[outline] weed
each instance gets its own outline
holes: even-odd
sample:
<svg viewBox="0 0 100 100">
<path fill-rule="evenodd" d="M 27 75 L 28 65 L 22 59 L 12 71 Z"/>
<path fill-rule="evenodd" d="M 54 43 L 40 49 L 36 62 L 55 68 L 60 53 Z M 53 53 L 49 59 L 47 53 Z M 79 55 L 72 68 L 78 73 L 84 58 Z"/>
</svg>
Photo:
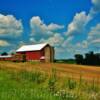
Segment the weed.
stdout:
<svg viewBox="0 0 100 100">
<path fill-rule="evenodd" d="M 77 97 L 79 96 L 73 93 L 67 91 L 69 90 L 61 90 L 59 91 L 54 95 L 60 97 L 61 99 L 62 100 L 78 100 L 79 97 Z"/>
<path fill-rule="evenodd" d="M 56 90 L 56 86 L 57 78 L 56 73 L 56 69 L 53 68 L 52 71 L 52 73 L 48 81 L 48 86 L 50 91 L 54 93 Z"/>
<path fill-rule="evenodd" d="M 67 79 L 67 84 L 66 85 L 68 89 L 75 89 L 77 84 L 76 85 L 76 81 L 70 78 Z"/>
</svg>

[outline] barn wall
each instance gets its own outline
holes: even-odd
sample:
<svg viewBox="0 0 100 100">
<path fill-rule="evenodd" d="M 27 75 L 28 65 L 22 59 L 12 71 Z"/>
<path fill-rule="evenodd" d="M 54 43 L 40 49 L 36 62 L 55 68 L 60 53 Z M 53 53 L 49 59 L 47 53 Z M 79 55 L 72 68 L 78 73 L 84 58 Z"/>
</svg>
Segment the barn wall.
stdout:
<svg viewBox="0 0 100 100">
<path fill-rule="evenodd" d="M 40 60 L 40 57 L 43 56 L 44 56 L 44 51 L 42 50 L 40 51 L 33 51 L 21 52 L 16 53 L 19 54 L 25 54 L 26 58 L 26 61 L 36 60 Z"/>
<path fill-rule="evenodd" d="M 34 51 L 30 52 L 26 52 L 26 59 L 27 61 L 32 60 L 40 60 L 40 58 L 42 55 L 43 54 L 39 51 Z"/>
<path fill-rule="evenodd" d="M 23 61 L 27 58 L 23 59 L 24 57 L 23 53 L 16 53 L 16 54 L 12 56 L 12 61 Z"/>
<path fill-rule="evenodd" d="M 0 61 L 11 61 L 12 59 L 12 57 L 3 57 L 5 58 L 0 58 Z"/>
</svg>

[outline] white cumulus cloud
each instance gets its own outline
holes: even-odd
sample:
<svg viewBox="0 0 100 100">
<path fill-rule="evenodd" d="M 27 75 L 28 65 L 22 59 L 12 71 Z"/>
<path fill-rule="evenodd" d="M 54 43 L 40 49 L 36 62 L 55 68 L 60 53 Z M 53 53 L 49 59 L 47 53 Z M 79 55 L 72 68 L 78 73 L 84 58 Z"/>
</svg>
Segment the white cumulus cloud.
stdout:
<svg viewBox="0 0 100 100">
<path fill-rule="evenodd" d="M 49 43 L 54 46 L 61 46 L 64 40 L 64 39 L 60 34 L 56 33 L 55 35 L 54 33 L 54 36 L 49 38 L 47 41 Z"/>
<path fill-rule="evenodd" d="M 47 35 L 51 35 L 54 33 L 52 32 L 63 28 L 65 27 L 63 25 L 59 25 L 54 23 L 52 23 L 48 25 L 47 25 L 42 21 L 44 20 L 40 20 L 42 19 L 38 16 L 33 16 L 35 17 L 32 17 L 30 21 L 30 25 L 32 32 L 33 35 L 42 34 Z"/>
<path fill-rule="evenodd" d="M 8 41 L 3 40 L 0 40 L 0 46 L 3 47 L 11 45 L 7 42 Z"/>
<path fill-rule="evenodd" d="M 39 43 L 40 42 L 44 42 L 48 43 L 53 46 L 58 47 L 56 46 L 61 46 L 64 40 L 64 39 L 59 33 L 55 33 L 52 37 L 50 37 L 47 39 L 42 39 L 44 38 L 40 39 Z"/>
<path fill-rule="evenodd" d="M 21 34 L 23 31 L 23 26 L 21 20 L 17 20 L 13 15 L 6 15 L 0 14 L 0 35 L 17 35 L 17 36 Z"/>
<path fill-rule="evenodd" d="M 67 32 L 64 32 L 68 35 L 72 35 L 76 33 L 82 33 L 83 30 L 90 20 L 91 21 L 95 16 L 95 15 L 100 13 L 100 0 L 91 0 L 91 1 L 93 5 L 90 10 L 88 14 L 85 14 L 87 13 L 83 11 L 79 13 L 76 13 L 76 14 L 73 19 L 71 23 L 69 24 L 67 28 Z"/>
<path fill-rule="evenodd" d="M 86 12 L 79 12 L 81 13 L 77 13 L 74 17 L 73 20 L 68 26 L 67 32 L 66 33 L 67 35 L 71 35 L 77 33 L 81 33 L 85 26 L 88 22 L 89 20 L 87 14 L 86 16 Z"/>
<path fill-rule="evenodd" d="M 95 46 L 96 47 L 100 47 L 100 24 L 99 22 L 96 26 L 92 27 L 89 33 L 88 34 L 88 38 L 89 44 Z"/>
<path fill-rule="evenodd" d="M 99 35 L 100 37 L 100 23 L 96 25 L 97 26 L 91 27 L 91 29 L 89 33 L 90 36 L 98 36 Z"/>
<path fill-rule="evenodd" d="M 62 47 L 65 47 L 69 45 L 72 41 L 74 37 L 73 36 L 69 36 L 66 40 L 65 39 L 62 45 Z"/>
<path fill-rule="evenodd" d="M 100 0 L 91 0 L 93 5 L 91 9 L 90 10 L 90 11 L 88 15 L 89 18 L 93 19 L 96 14 L 100 13 Z"/>
</svg>

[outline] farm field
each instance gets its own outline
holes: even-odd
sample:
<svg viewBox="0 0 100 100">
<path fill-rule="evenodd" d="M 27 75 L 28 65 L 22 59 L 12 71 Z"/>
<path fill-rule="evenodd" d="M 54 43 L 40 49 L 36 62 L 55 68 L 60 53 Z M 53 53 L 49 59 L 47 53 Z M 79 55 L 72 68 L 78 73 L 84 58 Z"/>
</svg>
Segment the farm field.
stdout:
<svg viewBox="0 0 100 100">
<path fill-rule="evenodd" d="M 13 69 L 19 71 L 17 70 L 21 71 L 19 70 L 35 71 L 34 70 L 46 72 L 46 73 L 50 74 L 52 70 L 52 68 L 55 68 L 57 73 L 60 77 L 65 77 L 67 76 L 72 77 L 76 79 L 79 79 L 80 78 L 80 74 L 82 78 L 87 80 L 89 81 L 90 79 L 90 81 L 94 79 L 99 81 L 97 82 L 100 82 L 100 67 L 98 66 L 99 67 L 95 66 L 87 66 L 83 65 L 67 64 L 51 63 L 52 64 L 48 63 L 39 63 L 35 62 L 37 63 L 31 62 L 21 63 L 5 62 L 0 62 L 0 68 L 7 69 Z"/>
<path fill-rule="evenodd" d="M 100 67 L 87 66 L 68 64 L 59 64 L 55 63 L 50 64 L 46 63 L 38 63 L 28 62 L 22 63 L 4 62 L 0 62 L 0 100 L 100 100 Z"/>
</svg>

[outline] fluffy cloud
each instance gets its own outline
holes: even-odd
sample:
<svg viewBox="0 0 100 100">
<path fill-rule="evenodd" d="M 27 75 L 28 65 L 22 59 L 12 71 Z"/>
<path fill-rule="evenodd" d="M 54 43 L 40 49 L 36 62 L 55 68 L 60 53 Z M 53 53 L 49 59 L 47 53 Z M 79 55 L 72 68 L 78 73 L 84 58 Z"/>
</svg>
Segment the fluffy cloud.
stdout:
<svg viewBox="0 0 100 100">
<path fill-rule="evenodd" d="M 93 5 L 93 7 L 91 8 L 89 13 L 88 16 L 90 19 L 93 19 L 96 14 L 100 13 L 100 0 L 91 0 Z"/>
<path fill-rule="evenodd" d="M 0 40 L 0 46 L 3 47 L 11 45 L 7 42 L 8 41 L 3 40 Z"/>
<path fill-rule="evenodd" d="M 7 16 L 0 14 L 0 35 L 18 35 L 16 36 L 21 35 L 19 34 L 23 32 L 23 26 L 21 20 L 17 20 L 13 15 L 5 15 Z"/>
<path fill-rule="evenodd" d="M 68 28 L 66 33 L 67 35 L 71 35 L 77 33 L 81 33 L 85 26 L 88 22 L 89 21 L 88 17 L 85 12 L 80 12 L 82 13 L 77 13 L 74 17 L 72 22 L 68 25 Z"/>
<path fill-rule="evenodd" d="M 73 36 L 69 36 L 66 40 L 65 39 L 62 45 L 62 47 L 65 47 L 69 45 L 73 39 L 74 37 Z"/>
<path fill-rule="evenodd" d="M 92 0 L 93 5 L 94 3 L 93 10 L 96 12 L 100 12 L 100 0 Z"/>
<path fill-rule="evenodd" d="M 92 1 L 94 4 L 99 6 L 100 2 L 100 0 L 92 0 Z"/>
<path fill-rule="evenodd" d="M 81 12 L 76 14 L 73 19 L 72 21 L 68 26 L 66 34 L 68 35 L 72 35 L 76 33 L 82 33 L 83 30 L 90 20 L 92 20 L 96 14 L 100 13 L 100 0 L 91 0 L 93 4 L 93 6 L 90 10 L 88 14 L 86 16 L 86 12 Z"/>
<path fill-rule="evenodd" d="M 89 36 L 99 36 L 100 38 L 100 23 L 96 25 L 97 26 L 92 27 L 89 33 Z"/>
<path fill-rule="evenodd" d="M 73 56 L 76 54 L 80 53 L 80 54 L 88 52 L 88 42 L 86 40 L 82 40 L 84 41 L 76 43 L 71 43 L 71 40 L 69 43 L 65 41 L 65 43 L 63 47 L 64 49 L 64 53 L 65 51 L 68 55 L 68 53 Z M 65 46 L 65 47 L 64 48 L 64 46 Z"/>
<path fill-rule="evenodd" d="M 62 25 L 60 25 L 52 23 L 48 25 L 47 28 L 47 29 L 51 31 L 61 29 L 65 27 Z"/>
<path fill-rule="evenodd" d="M 87 40 L 83 40 L 83 41 L 76 44 L 76 46 L 77 48 L 84 49 L 88 48 L 88 41 Z"/>
<path fill-rule="evenodd" d="M 37 43 L 37 42 L 34 37 L 30 37 L 29 41 L 32 43 Z"/>
<path fill-rule="evenodd" d="M 56 33 L 55 35 L 54 33 L 54 36 L 49 38 L 47 41 L 49 43 L 54 46 L 61 46 L 64 40 L 64 39 L 60 34 Z"/>
<path fill-rule="evenodd" d="M 97 40 L 92 40 L 91 43 L 95 44 L 99 44 L 99 48 L 100 46 L 100 39 L 95 39 Z"/>
<path fill-rule="evenodd" d="M 64 26 L 52 23 L 48 25 L 47 25 L 41 20 L 39 16 L 34 16 L 36 17 L 32 17 L 30 21 L 31 31 L 32 29 L 32 35 L 36 35 L 40 34 L 44 35 L 42 34 L 47 35 L 52 35 L 53 34 L 53 30 L 54 31 L 64 28 Z"/>
<path fill-rule="evenodd" d="M 96 49 L 95 50 L 99 48 L 100 50 L 100 24 L 95 25 L 97 26 L 91 27 L 89 34 L 88 32 L 88 36 L 87 39 L 83 40 L 82 42 L 78 42 L 76 45 L 76 51 L 81 53 L 80 51 L 82 51 L 87 52 L 85 51 L 89 52 L 86 50 L 89 50 L 92 46 L 92 49 Z M 78 50 L 79 51 L 77 51 L 77 50 Z"/>
<path fill-rule="evenodd" d="M 98 47 L 100 47 L 100 23 L 96 25 L 97 26 L 92 27 L 89 33 L 88 34 L 88 40 L 91 46 L 92 45 Z"/>
<path fill-rule="evenodd" d="M 78 51 L 82 50 L 82 52 L 84 48 L 84 51 L 89 50 L 89 48 L 92 48 L 90 47 L 98 49 L 99 47 L 100 49 L 100 24 L 95 25 L 97 26 L 91 27 L 89 34 L 88 32 L 88 34 L 87 39 L 86 39 L 81 42 L 76 43 L 76 52 L 78 49 Z"/>
<path fill-rule="evenodd" d="M 55 33 L 53 36 L 48 38 L 49 39 L 43 39 L 43 38 L 38 42 L 47 42 L 47 43 L 51 44 L 51 45 L 56 47 L 61 46 L 64 40 L 64 39 L 59 33 Z"/>
</svg>

